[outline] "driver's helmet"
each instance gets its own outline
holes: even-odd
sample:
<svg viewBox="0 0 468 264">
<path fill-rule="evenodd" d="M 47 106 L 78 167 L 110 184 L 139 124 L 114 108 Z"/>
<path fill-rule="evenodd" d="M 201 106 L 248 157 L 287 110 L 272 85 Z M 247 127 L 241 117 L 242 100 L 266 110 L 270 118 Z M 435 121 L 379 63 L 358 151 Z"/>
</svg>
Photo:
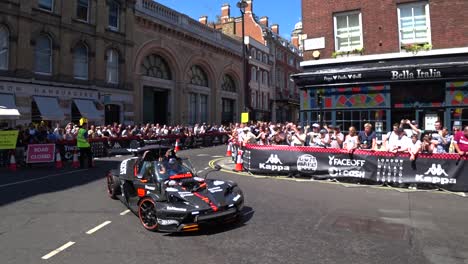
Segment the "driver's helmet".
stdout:
<svg viewBox="0 0 468 264">
<path fill-rule="evenodd" d="M 177 166 L 177 162 L 176 158 L 170 158 L 168 161 L 169 167 L 174 168 L 178 167 Z"/>
</svg>

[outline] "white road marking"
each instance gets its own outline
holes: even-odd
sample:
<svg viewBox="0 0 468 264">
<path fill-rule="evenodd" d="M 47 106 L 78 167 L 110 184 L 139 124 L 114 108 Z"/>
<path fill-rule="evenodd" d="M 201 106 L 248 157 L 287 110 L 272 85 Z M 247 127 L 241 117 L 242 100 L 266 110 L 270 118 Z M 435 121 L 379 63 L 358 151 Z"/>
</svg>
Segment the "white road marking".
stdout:
<svg viewBox="0 0 468 264">
<path fill-rule="evenodd" d="M 125 215 L 130 212 L 130 210 L 126 210 L 120 213 L 121 216 Z"/>
<path fill-rule="evenodd" d="M 214 158 L 221 158 L 225 156 L 215 155 L 217 156 L 211 156 Z"/>
<path fill-rule="evenodd" d="M 46 255 L 42 256 L 42 259 L 46 260 L 63 251 L 74 244 L 76 243 L 74 242 L 70 241 L 68 242 L 62 246 L 52 251 Z"/>
<path fill-rule="evenodd" d="M 79 170 L 76 170 L 63 173 L 54 174 L 38 178 L 34 179 L 27 180 L 16 182 L 0 185 L 0 188 L 5 187 L 16 185 L 24 183 L 26 183 L 41 180 L 43 179 L 55 177 L 63 175 L 75 173 L 89 170 L 87 169 L 83 169 Z"/>
<path fill-rule="evenodd" d="M 86 234 L 90 235 L 91 234 L 92 234 L 105 226 L 111 223 L 111 221 L 105 221 L 105 222 L 101 224 L 86 232 Z"/>
<path fill-rule="evenodd" d="M 197 154 L 198 157 L 202 157 L 209 156 L 209 154 Z"/>
</svg>

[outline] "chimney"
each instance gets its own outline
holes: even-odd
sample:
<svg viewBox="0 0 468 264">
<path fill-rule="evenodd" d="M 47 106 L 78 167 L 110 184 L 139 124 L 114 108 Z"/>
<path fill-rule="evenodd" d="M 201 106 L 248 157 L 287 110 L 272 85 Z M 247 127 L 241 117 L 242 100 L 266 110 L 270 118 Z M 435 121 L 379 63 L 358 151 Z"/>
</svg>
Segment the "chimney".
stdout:
<svg viewBox="0 0 468 264">
<path fill-rule="evenodd" d="M 202 24 L 207 25 L 208 19 L 208 17 L 206 16 L 202 16 L 199 18 L 199 22 Z"/>
<path fill-rule="evenodd" d="M 292 36 L 291 39 L 292 44 L 297 48 L 299 48 L 299 37 L 297 36 Z"/>
<path fill-rule="evenodd" d="M 279 35 L 279 25 L 277 24 L 273 24 L 271 27 L 271 29 L 275 34 Z"/>
<path fill-rule="evenodd" d="M 260 18 L 259 22 L 266 27 L 268 27 L 268 17 L 266 16 L 264 16 Z"/>
<path fill-rule="evenodd" d="M 227 22 L 230 17 L 230 5 L 226 3 L 222 5 L 221 10 L 221 16 L 220 18 L 222 23 Z"/>
<path fill-rule="evenodd" d="M 253 11 L 253 0 L 246 0 L 245 2 L 247 3 L 247 7 L 245 8 L 245 12 L 248 13 L 252 13 Z"/>
</svg>

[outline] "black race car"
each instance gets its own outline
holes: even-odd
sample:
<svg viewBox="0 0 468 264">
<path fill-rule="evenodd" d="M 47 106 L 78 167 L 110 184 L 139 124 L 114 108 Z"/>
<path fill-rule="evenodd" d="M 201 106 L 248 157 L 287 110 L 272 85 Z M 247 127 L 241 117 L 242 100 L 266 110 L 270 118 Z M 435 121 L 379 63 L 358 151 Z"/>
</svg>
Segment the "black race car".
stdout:
<svg viewBox="0 0 468 264">
<path fill-rule="evenodd" d="M 237 184 L 232 181 L 205 179 L 209 173 L 220 169 L 219 166 L 205 174 L 204 178 L 198 177 L 188 159 L 177 157 L 173 151 L 165 146 L 154 145 L 144 147 L 135 151 L 136 156 L 122 161 L 119 169 L 109 171 L 106 176 L 108 193 L 111 198 L 120 200 L 134 213 L 138 216 L 142 225 L 147 229 L 152 231 L 173 232 L 198 231 L 203 224 L 222 223 L 238 223 L 242 216 L 241 211 L 244 201 L 244 196 Z"/>
</svg>

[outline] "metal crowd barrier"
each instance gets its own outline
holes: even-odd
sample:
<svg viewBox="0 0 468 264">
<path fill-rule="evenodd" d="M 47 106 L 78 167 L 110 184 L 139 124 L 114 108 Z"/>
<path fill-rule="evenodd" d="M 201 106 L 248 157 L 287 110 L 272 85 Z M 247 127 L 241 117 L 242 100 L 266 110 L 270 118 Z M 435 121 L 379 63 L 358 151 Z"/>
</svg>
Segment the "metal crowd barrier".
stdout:
<svg viewBox="0 0 468 264">
<path fill-rule="evenodd" d="M 226 144 L 228 140 L 228 133 L 223 133 L 218 132 L 214 133 L 207 133 L 199 135 L 189 136 L 172 135 L 151 137 L 131 137 L 109 138 L 95 138 L 89 140 L 94 157 L 105 157 L 115 155 L 125 155 L 130 154 L 132 149 L 136 149 L 143 146 L 157 144 L 174 147 L 178 139 L 179 148 L 184 149 L 202 147 L 207 147 L 222 144 Z M 63 161 L 72 161 L 74 152 L 78 150 L 76 146 L 76 140 L 62 141 L 55 142 L 56 148 L 59 152 Z M 0 167 L 4 167 L 8 166 L 10 162 L 11 150 L 0 150 Z M 21 147 L 21 152 L 19 147 L 16 150 L 16 163 L 19 164 L 25 163 L 25 159 L 24 155 L 26 147 Z M 23 153 L 22 155 L 17 153 Z"/>
</svg>

